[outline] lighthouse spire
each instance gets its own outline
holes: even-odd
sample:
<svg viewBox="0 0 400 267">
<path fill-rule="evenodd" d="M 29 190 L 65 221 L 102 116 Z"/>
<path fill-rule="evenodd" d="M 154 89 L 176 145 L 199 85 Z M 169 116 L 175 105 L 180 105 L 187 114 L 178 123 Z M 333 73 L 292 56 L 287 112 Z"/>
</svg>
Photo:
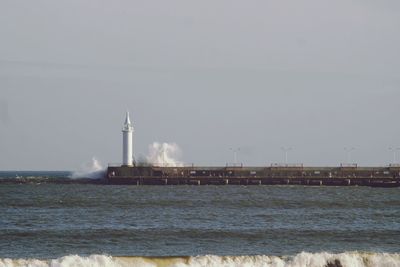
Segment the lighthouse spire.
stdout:
<svg viewBox="0 0 400 267">
<path fill-rule="evenodd" d="M 129 115 L 129 111 L 126 111 L 126 114 L 125 123 L 123 124 L 127 125 L 131 125 L 130 116 Z"/>
</svg>

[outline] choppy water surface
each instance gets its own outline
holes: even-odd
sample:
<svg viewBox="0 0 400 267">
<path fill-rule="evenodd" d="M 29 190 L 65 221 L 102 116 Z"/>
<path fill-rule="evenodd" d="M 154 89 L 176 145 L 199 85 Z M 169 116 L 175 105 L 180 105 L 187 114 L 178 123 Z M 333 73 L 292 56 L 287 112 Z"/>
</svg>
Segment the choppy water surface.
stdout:
<svg viewBox="0 0 400 267">
<path fill-rule="evenodd" d="M 6 258 L 29 258 L 52 259 L 68 255 L 87 256 L 93 254 L 120 256 L 173 256 L 220 255 L 272 255 L 277 256 L 298 255 L 304 251 L 315 253 L 321 252 L 340 253 L 354 251 L 373 253 L 388 253 L 398 259 L 400 250 L 400 190 L 395 188 L 271 186 L 114 186 L 71 184 L 33 184 L 0 184 L 0 262 L 0 266 Z M 400 260 L 393 260 L 397 265 L 390 266 L 400 266 Z"/>
</svg>

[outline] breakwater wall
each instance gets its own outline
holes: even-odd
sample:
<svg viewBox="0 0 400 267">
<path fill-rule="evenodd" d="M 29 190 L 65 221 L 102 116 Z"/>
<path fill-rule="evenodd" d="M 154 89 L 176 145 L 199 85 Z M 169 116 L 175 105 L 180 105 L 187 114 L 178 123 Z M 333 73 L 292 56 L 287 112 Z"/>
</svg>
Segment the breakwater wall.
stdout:
<svg viewBox="0 0 400 267">
<path fill-rule="evenodd" d="M 400 166 L 376 167 L 359 167 L 355 165 L 335 167 L 305 167 L 301 166 L 280 166 L 258 167 L 229 166 L 223 167 L 198 167 L 194 166 L 184 167 L 158 167 L 148 166 L 142 167 L 112 166 L 108 167 L 106 174 L 106 182 L 109 184 L 144 185 L 299 185 L 320 186 L 324 185 L 329 186 L 362 186 L 385 187 L 400 187 Z"/>
</svg>

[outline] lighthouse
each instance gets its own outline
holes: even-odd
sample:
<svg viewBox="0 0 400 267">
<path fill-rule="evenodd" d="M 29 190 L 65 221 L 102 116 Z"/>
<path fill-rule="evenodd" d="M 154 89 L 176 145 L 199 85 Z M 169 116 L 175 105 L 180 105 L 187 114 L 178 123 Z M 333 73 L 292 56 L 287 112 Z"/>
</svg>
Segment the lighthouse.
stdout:
<svg viewBox="0 0 400 267">
<path fill-rule="evenodd" d="M 125 120 L 122 131 L 123 137 L 123 161 L 122 166 L 133 166 L 133 127 L 130 120 L 129 113 L 127 110 Z"/>
</svg>

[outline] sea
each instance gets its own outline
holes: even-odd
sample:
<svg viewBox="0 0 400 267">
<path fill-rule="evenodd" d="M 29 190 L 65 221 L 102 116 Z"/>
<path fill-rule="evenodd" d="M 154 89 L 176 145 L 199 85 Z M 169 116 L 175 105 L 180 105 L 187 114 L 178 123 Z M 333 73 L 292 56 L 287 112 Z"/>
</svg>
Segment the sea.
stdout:
<svg viewBox="0 0 400 267">
<path fill-rule="evenodd" d="M 13 172 L 0 172 L 0 266 L 58 266 L 165 266 L 247 266 L 297 266 L 343 267 L 350 266 L 400 266 L 400 188 L 301 186 L 211 186 L 135 186 L 106 185 L 74 178 L 71 172 Z"/>
</svg>

